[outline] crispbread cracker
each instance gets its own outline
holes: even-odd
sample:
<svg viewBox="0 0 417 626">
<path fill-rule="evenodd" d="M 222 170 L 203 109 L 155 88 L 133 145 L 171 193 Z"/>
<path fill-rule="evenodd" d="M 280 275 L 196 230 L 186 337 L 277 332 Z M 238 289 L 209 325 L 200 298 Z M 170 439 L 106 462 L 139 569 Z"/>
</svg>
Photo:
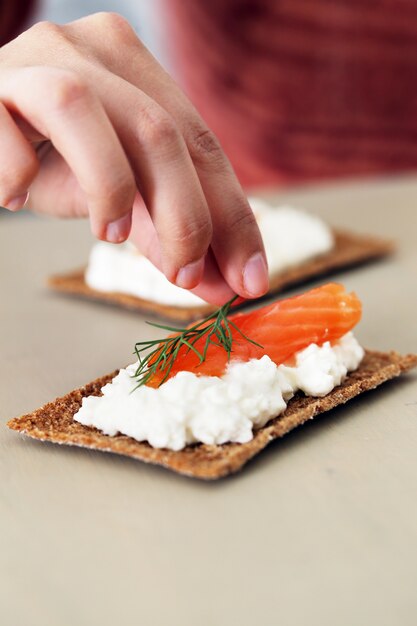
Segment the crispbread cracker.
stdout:
<svg viewBox="0 0 417 626">
<path fill-rule="evenodd" d="M 393 243 L 383 239 L 351 233 L 346 231 L 334 230 L 335 245 L 332 250 L 311 260 L 295 266 L 272 276 L 270 280 L 270 288 L 268 296 L 282 291 L 287 288 L 305 282 L 310 279 L 329 274 L 341 269 L 364 263 L 391 254 L 394 250 Z M 48 285 L 54 290 L 66 293 L 90 298 L 143 313 L 147 313 L 178 321 L 191 321 L 214 311 L 214 307 L 210 305 L 205 305 L 194 307 L 180 307 L 162 304 L 121 293 L 103 292 L 90 288 L 86 283 L 84 277 L 84 268 L 65 274 L 56 275 L 49 278 Z"/>
<path fill-rule="evenodd" d="M 152 448 L 148 443 L 142 443 L 123 435 L 110 437 L 91 427 L 84 426 L 73 420 L 73 416 L 79 408 L 84 396 L 100 394 L 101 387 L 112 379 L 118 372 L 114 372 L 94 381 L 82 388 L 75 390 L 30 414 L 9 421 L 8 426 L 29 436 L 42 440 L 112 452 L 163 466 L 185 475 L 208 480 L 222 477 L 237 471 L 271 441 L 284 435 L 296 427 L 320 414 L 346 402 L 357 395 L 374 388 L 412 368 L 417 365 L 417 355 L 401 355 L 394 352 L 386 353 L 367 351 L 365 357 L 358 370 L 350 374 L 343 383 L 323 398 L 313 398 L 298 394 L 289 402 L 285 412 L 254 433 L 254 437 L 250 442 L 243 444 L 206 445 L 202 444 L 189 446 L 179 451 Z"/>
</svg>

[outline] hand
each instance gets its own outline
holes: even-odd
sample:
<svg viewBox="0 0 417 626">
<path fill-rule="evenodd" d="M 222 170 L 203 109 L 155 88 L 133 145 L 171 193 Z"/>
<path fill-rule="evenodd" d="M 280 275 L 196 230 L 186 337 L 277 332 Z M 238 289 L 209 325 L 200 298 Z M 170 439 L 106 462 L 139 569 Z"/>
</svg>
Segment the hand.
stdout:
<svg viewBox="0 0 417 626">
<path fill-rule="evenodd" d="M 261 296 L 268 288 L 267 267 L 261 237 L 252 212 L 233 171 L 217 140 L 179 88 L 143 45 L 125 20 L 116 14 L 99 13 L 62 26 L 46 23 L 37 24 L 0 50 L 0 151 L 3 156 L 0 168 L 0 204 L 11 210 L 23 208 L 29 191 L 32 210 L 64 217 L 89 216 L 93 233 L 100 239 L 118 243 L 130 237 L 140 250 L 177 285 L 191 289 L 209 301 L 222 303 L 234 293 L 247 297 Z"/>
</svg>

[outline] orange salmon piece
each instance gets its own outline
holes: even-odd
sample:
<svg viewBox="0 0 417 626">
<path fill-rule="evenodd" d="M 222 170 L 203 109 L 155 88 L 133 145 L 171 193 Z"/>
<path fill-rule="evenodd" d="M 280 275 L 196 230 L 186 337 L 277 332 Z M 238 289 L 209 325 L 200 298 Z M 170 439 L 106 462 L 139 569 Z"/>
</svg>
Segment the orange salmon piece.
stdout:
<svg viewBox="0 0 417 626">
<path fill-rule="evenodd" d="M 231 326 L 233 340 L 230 361 L 245 361 L 267 355 L 278 365 L 288 361 L 297 352 L 304 349 L 313 342 L 320 345 L 327 341 L 335 341 L 351 330 L 360 321 L 362 308 L 361 303 L 355 293 L 347 293 L 342 285 L 335 283 L 329 283 L 297 296 L 281 300 L 247 313 L 236 313 L 229 316 L 242 333 L 262 347 L 257 346 L 243 338 L 241 334 Z M 214 376 L 222 376 L 229 361 L 227 352 L 223 347 L 210 344 L 205 359 L 202 363 L 196 354 L 185 346 L 180 349 L 168 377 L 170 378 L 180 371 L 189 371 L 199 375 Z M 148 384 L 158 387 L 165 374 L 157 372 Z M 201 354 L 204 350 L 205 336 L 195 342 L 195 347 Z"/>
</svg>

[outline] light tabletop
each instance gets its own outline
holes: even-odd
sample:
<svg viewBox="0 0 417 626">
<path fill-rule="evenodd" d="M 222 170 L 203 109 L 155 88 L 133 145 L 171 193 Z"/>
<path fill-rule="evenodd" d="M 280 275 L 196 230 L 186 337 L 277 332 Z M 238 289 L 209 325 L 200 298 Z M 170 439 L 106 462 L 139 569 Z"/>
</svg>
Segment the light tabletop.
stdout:
<svg viewBox="0 0 417 626">
<path fill-rule="evenodd" d="M 87 222 L 67 222 L 24 215 L 0 215 L 0 623 L 5 626 L 78 626 L 127 624 L 183 626 L 253 625 L 310 626 L 415 626 L 417 616 L 417 378 L 413 373 L 321 417 L 274 443 L 237 476 L 210 484 L 181 477 L 163 469 L 109 454 L 40 443 L 6 429 L 7 419 L 30 411 L 80 385 L 131 361 L 134 342 L 153 333 L 138 314 L 54 294 L 45 289 L 46 275 L 84 265 L 92 241 Z M 309 187 L 274 194 L 281 201 L 313 210 L 332 224 L 396 239 L 399 249 L 394 258 L 338 274 L 336 278 L 357 291 L 364 303 L 364 317 L 356 334 L 365 347 L 417 353 L 417 178 L 403 178 Z"/>
</svg>

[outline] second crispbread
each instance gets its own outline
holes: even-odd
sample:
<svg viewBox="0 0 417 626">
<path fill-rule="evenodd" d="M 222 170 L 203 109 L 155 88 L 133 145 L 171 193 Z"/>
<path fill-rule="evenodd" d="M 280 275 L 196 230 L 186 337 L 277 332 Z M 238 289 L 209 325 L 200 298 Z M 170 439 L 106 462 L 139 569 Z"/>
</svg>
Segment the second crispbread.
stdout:
<svg viewBox="0 0 417 626">
<path fill-rule="evenodd" d="M 120 454 L 165 467 L 185 475 L 208 480 L 216 479 L 237 471 L 272 441 L 282 436 L 316 416 L 346 402 L 364 392 L 373 389 L 411 369 L 417 365 L 417 355 L 403 355 L 393 352 L 385 353 L 368 351 L 358 370 L 348 375 L 344 382 L 323 398 L 308 397 L 298 394 L 289 402 L 285 412 L 254 433 L 253 440 L 243 444 L 232 443 L 221 445 L 191 445 L 179 451 L 152 448 L 149 444 L 122 435 L 110 437 L 91 427 L 84 426 L 72 419 L 81 405 L 83 397 L 91 395 L 100 395 L 101 387 L 112 379 L 117 372 L 105 376 L 50 403 L 30 414 L 9 421 L 8 426 L 33 438 L 56 443 L 83 447 Z"/>
<path fill-rule="evenodd" d="M 318 277 L 389 255 L 394 251 L 394 244 L 390 241 L 374 237 L 355 234 L 347 231 L 334 230 L 335 246 L 330 252 L 271 276 L 269 295 L 280 293 L 285 289 Z M 54 290 L 68 294 L 92 299 L 105 303 L 177 321 L 191 321 L 212 312 L 215 308 L 210 305 L 195 307 L 179 307 L 162 304 L 121 293 L 103 292 L 90 288 L 86 283 L 84 277 L 84 268 L 64 274 L 56 275 L 49 278 L 48 285 Z"/>
</svg>

